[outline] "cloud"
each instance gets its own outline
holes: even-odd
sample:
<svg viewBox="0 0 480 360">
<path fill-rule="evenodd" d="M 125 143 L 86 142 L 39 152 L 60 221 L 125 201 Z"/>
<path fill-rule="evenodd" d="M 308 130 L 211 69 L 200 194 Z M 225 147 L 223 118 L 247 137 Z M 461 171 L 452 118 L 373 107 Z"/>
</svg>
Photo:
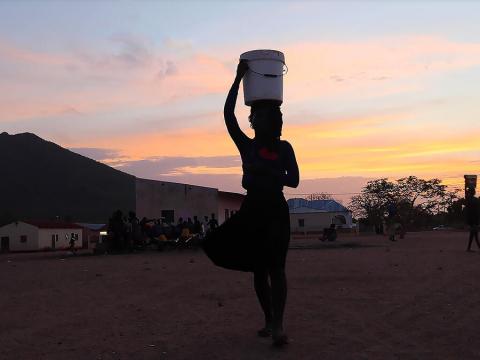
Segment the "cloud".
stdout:
<svg viewBox="0 0 480 360">
<path fill-rule="evenodd" d="M 142 67 L 150 64 L 154 59 L 154 55 L 152 51 L 152 45 L 147 43 L 145 39 L 128 34 L 118 34 L 111 37 L 112 41 L 120 46 L 119 51 L 112 57 L 115 59 L 126 64 L 128 67 Z"/>
<path fill-rule="evenodd" d="M 119 161 L 117 160 L 122 157 L 119 151 L 115 149 L 95 148 L 69 148 L 69 150 L 94 160 L 101 161 L 105 161 L 111 159 L 115 159 L 115 161 Z"/>
<path fill-rule="evenodd" d="M 283 135 L 294 147 L 300 167 L 302 179 L 325 177 L 348 176 L 378 177 L 387 176 L 401 176 L 415 174 L 421 176 L 450 176 L 461 168 L 467 171 L 474 171 L 475 165 L 472 161 L 478 160 L 478 140 L 476 135 L 480 130 L 473 127 L 462 129 L 455 125 L 456 131 L 448 127 L 436 127 L 433 132 L 431 124 L 405 120 L 413 116 L 408 111 L 399 109 L 392 112 L 341 118 L 330 120 L 322 118 L 318 119 L 313 118 L 311 123 L 285 123 Z M 180 129 L 171 129 L 167 131 L 96 138 L 86 142 L 69 143 L 67 147 L 93 147 L 121 149 L 126 161 L 149 160 L 136 165 L 135 174 L 141 175 L 143 170 L 154 176 L 161 174 L 167 175 L 213 173 L 241 173 L 239 164 L 227 164 L 223 170 L 216 164 L 221 156 L 238 156 L 238 151 L 226 132 L 224 125 Z M 193 163 L 193 159 L 202 157 L 213 158 L 213 162 L 200 161 Z M 159 159 L 159 155 L 163 156 L 157 162 L 164 165 L 172 164 L 167 167 L 157 168 L 154 160 Z M 241 124 L 248 135 L 252 135 L 251 130 L 246 127 L 246 122 L 242 120 Z"/>
<path fill-rule="evenodd" d="M 168 48 L 159 47 L 143 38 L 129 34 L 112 36 L 110 46 L 102 50 L 84 49 L 68 52 L 43 52 L 31 50 L 0 39 L 0 72 L 2 79 L 0 90 L 4 95 L 0 101 L 0 120 L 27 118 L 55 112 L 58 108 L 73 107 L 80 112 L 91 114 L 122 109 L 126 111 L 178 101 L 186 104 L 194 98 L 212 94 L 225 94 L 233 77 L 235 63 L 241 48 L 225 47 L 205 50 L 193 49 L 178 56 Z M 297 103 L 323 98 L 329 98 L 344 102 L 346 98 L 365 99 L 424 90 L 431 76 L 480 65 L 480 44 L 455 42 L 444 38 L 423 36 L 388 37 L 352 42 L 330 42 L 326 41 L 283 44 L 290 70 L 285 79 L 285 97 L 293 107 Z"/>
<path fill-rule="evenodd" d="M 113 160 L 113 164 L 108 162 L 107 163 L 123 171 L 139 177 L 144 177 L 156 179 L 166 176 L 195 175 L 228 175 L 233 174 L 238 175 L 241 171 L 241 161 L 239 156 L 184 157 L 180 156 L 163 156 L 161 157 L 154 157 L 138 160 Z"/>
<path fill-rule="evenodd" d="M 391 93 L 411 92 L 412 87 L 425 86 L 425 80 L 435 74 L 439 74 L 480 65 L 480 44 L 455 42 L 444 38 L 429 36 L 398 37 L 376 38 L 364 41 L 348 42 L 313 42 L 292 44 L 286 47 L 287 61 L 290 71 L 285 78 L 285 98 L 295 101 L 322 96 L 343 95 L 344 97 L 353 95 L 359 98 L 375 96 L 384 96 L 386 92 Z"/>
<path fill-rule="evenodd" d="M 221 165 L 192 161 L 199 158 L 214 158 L 217 163 L 222 156 L 235 156 L 238 152 L 226 133 L 222 119 L 223 99 L 232 80 L 240 45 L 197 50 L 192 44 L 186 44 L 186 50 L 177 55 L 172 49 L 183 44 L 172 43 L 160 47 L 138 36 L 123 34 L 112 37 L 110 45 L 101 50 L 83 49 L 67 52 L 35 51 L 0 39 L 0 123 L 10 131 L 35 131 L 74 149 L 91 148 L 90 155 L 111 163 L 145 177 L 162 176 L 197 179 L 207 179 L 224 176 L 238 177 L 240 173 L 238 164 Z M 445 104 L 415 104 L 414 98 L 422 89 L 422 100 L 438 96 L 429 92 L 433 87 L 432 78 L 480 65 L 480 43 L 464 43 L 437 37 L 412 36 L 408 37 L 388 37 L 351 42 L 330 42 L 326 41 L 283 44 L 290 70 L 285 79 L 285 98 L 288 103 L 284 134 L 294 145 L 304 179 L 354 175 L 365 177 L 401 174 L 435 175 L 450 176 L 459 168 L 475 172 L 475 162 L 478 158 L 478 141 L 471 135 L 480 131 L 473 120 L 469 129 L 458 125 L 464 117 L 468 123 L 472 118 L 471 111 L 455 112 L 455 121 L 446 121 L 446 115 L 435 113 L 426 114 L 425 109 L 455 110 L 448 95 Z M 382 100 L 398 94 L 411 96 L 399 99 L 400 104 L 396 109 Z M 340 109 L 335 113 L 323 112 L 322 103 Z M 375 105 L 358 110 L 358 105 L 372 99 Z M 245 119 L 246 108 L 238 107 L 239 119 Z M 240 120 L 243 128 L 250 134 L 246 121 Z"/>
</svg>

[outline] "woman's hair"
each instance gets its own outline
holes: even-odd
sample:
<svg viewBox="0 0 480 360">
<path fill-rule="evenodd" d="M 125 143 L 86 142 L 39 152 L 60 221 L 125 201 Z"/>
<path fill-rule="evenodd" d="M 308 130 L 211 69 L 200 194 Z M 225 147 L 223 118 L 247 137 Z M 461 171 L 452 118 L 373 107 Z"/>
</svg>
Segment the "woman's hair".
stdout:
<svg viewBox="0 0 480 360">
<path fill-rule="evenodd" d="M 265 130 L 274 137 L 280 137 L 283 124 L 283 118 L 282 113 L 278 104 L 273 102 L 265 101 L 263 102 L 259 102 L 252 104 L 250 113 L 249 118 L 251 128 L 255 130 L 259 126 L 258 121 L 267 122 L 262 124 L 262 128 L 265 132 Z"/>
</svg>

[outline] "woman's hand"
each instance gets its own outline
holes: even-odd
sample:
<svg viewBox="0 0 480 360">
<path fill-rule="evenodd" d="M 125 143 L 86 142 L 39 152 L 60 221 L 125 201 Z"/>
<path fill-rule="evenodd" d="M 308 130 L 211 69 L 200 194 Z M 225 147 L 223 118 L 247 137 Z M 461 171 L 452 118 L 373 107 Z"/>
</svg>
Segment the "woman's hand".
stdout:
<svg viewBox="0 0 480 360">
<path fill-rule="evenodd" d="M 236 77 L 240 79 L 243 78 L 243 77 L 249 69 L 247 60 L 240 60 L 239 64 L 238 64 L 236 73 Z"/>
</svg>

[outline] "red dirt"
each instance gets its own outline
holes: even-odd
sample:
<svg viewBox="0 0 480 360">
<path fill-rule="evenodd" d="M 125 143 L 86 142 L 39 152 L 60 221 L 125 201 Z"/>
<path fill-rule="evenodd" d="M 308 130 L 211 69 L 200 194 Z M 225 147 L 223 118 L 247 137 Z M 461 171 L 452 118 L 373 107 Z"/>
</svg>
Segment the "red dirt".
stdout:
<svg viewBox="0 0 480 360">
<path fill-rule="evenodd" d="M 480 283 L 477 278 L 480 268 L 480 253 L 465 253 L 467 233 L 449 232 L 409 233 L 405 239 L 392 243 L 382 236 L 363 236 L 355 238 L 358 243 L 371 246 L 325 248 L 326 244 L 316 241 L 308 243 L 322 248 L 290 250 L 287 262 L 289 292 L 285 323 L 292 342 L 282 350 L 272 348 L 270 340 L 258 338 L 255 331 L 262 325 L 262 315 L 254 294 L 251 274 L 230 271 L 214 267 L 201 251 L 188 250 L 157 253 L 149 252 L 129 255 L 83 256 L 60 258 L 61 254 L 12 254 L 0 256 L 0 350 L 0 359 L 63 359 L 314 359 L 480 359 Z M 339 244 L 352 240 L 340 237 Z"/>
</svg>

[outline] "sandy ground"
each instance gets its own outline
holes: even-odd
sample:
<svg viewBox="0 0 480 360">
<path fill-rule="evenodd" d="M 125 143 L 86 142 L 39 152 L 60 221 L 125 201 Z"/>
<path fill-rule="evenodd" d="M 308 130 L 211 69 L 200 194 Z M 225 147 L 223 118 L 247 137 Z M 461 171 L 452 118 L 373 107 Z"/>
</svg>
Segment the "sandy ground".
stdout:
<svg viewBox="0 0 480 360">
<path fill-rule="evenodd" d="M 230 271 L 214 267 L 201 251 L 190 250 L 122 255 L 62 257 L 60 253 L 43 255 L 21 254 L 0 255 L 0 359 L 298 359 L 480 359 L 480 252 L 466 253 L 466 233 L 448 232 L 409 233 L 406 238 L 394 244 L 381 236 L 364 236 L 338 240 L 340 245 L 354 241 L 355 247 L 326 245 L 317 241 L 295 241 L 288 257 L 289 293 L 285 323 L 292 342 L 282 350 L 271 347 L 269 339 L 257 338 L 256 331 L 262 324 L 262 315 L 253 291 L 251 274 Z"/>
</svg>

